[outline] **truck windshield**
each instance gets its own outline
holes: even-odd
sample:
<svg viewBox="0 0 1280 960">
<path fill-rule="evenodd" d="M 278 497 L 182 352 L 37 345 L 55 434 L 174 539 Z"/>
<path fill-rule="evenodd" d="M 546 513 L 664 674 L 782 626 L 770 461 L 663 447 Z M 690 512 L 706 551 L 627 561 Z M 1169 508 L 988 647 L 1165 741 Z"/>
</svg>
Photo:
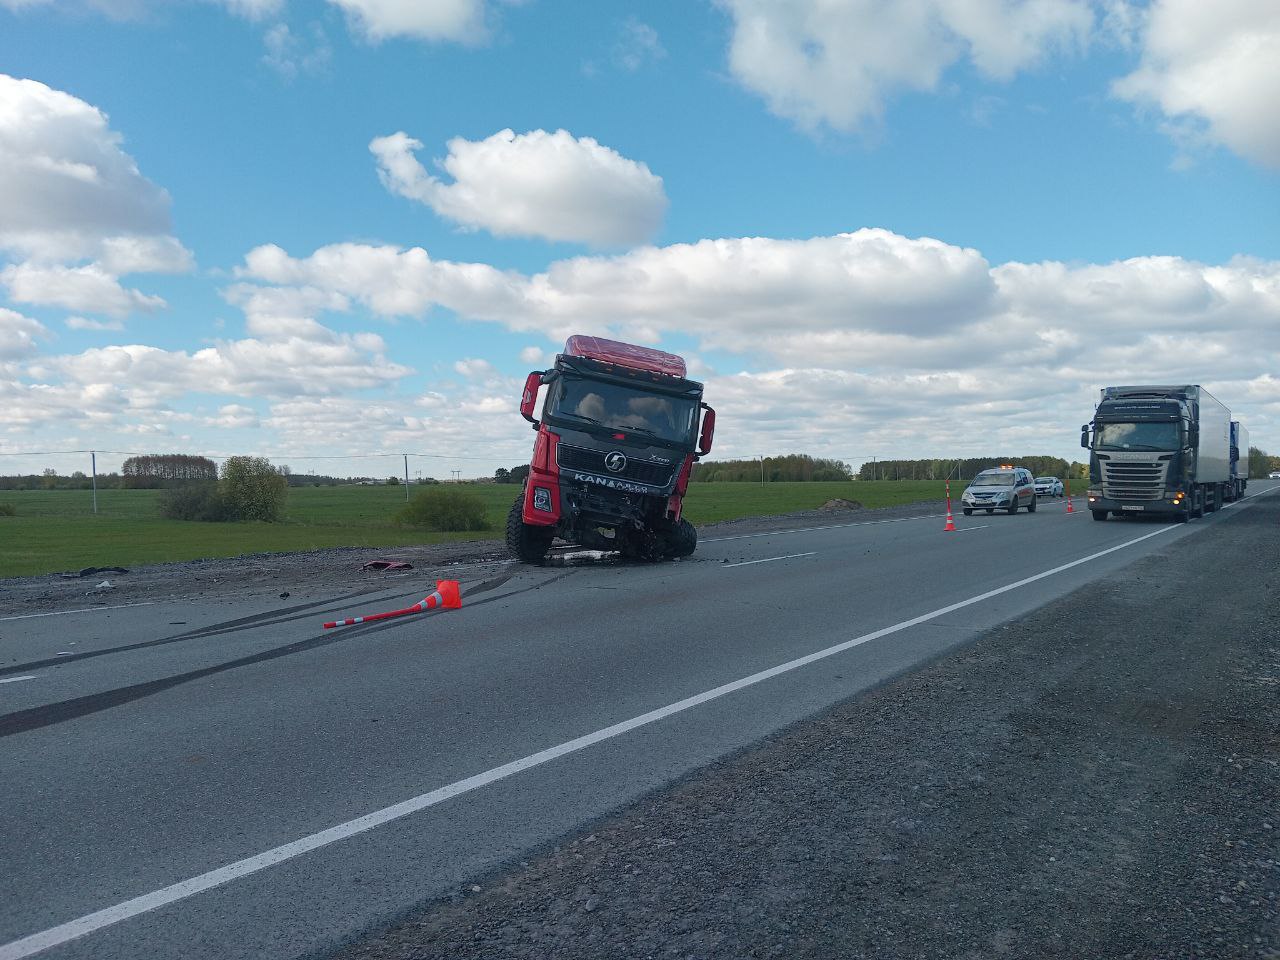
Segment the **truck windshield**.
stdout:
<svg viewBox="0 0 1280 960">
<path fill-rule="evenodd" d="M 554 391 L 548 414 L 556 417 L 581 420 L 588 423 L 653 437 L 671 443 L 687 446 L 692 442 L 697 412 L 697 402 L 685 398 L 646 392 L 613 383 L 562 376 L 558 390 Z"/>
<path fill-rule="evenodd" d="M 1171 422 L 1129 422 L 1099 424 L 1096 432 L 1094 450 L 1156 450 L 1165 451 L 1179 449 L 1179 424 Z"/>
</svg>

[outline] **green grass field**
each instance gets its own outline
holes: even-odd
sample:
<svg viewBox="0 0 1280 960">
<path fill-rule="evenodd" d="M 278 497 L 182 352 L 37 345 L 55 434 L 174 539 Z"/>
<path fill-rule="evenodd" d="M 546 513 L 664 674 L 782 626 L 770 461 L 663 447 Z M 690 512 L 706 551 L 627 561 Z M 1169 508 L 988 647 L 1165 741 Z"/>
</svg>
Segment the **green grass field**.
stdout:
<svg viewBox="0 0 1280 960">
<path fill-rule="evenodd" d="M 86 491 L 0 491 L 0 504 L 12 504 L 15 516 L 0 516 L 0 577 L 24 576 L 99 566 L 123 566 L 262 553 L 300 551 L 339 546 L 391 547 L 459 540 L 501 538 L 507 512 L 520 488 L 514 485 L 468 484 L 466 488 L 485 500 L 491 530 L 468 533 L 430 533 L 395 526 L 393 516 L 405 504 L 403 486 L 304 487 L 291 489 L 283 523 L 201 523 L 161 519 L 158 512 L 159 490 L 108 490 L 98 492 L 99 513 L 93 515 L 91 494 Z M 695 524 L 816 508 L 831 498 L 851 499 L 873 508 L 942 498 L 943 484 L 931 481 L 858 481 L 823 483 L 693 483 L 686 501 L 686 516 Z"/>
</svg>

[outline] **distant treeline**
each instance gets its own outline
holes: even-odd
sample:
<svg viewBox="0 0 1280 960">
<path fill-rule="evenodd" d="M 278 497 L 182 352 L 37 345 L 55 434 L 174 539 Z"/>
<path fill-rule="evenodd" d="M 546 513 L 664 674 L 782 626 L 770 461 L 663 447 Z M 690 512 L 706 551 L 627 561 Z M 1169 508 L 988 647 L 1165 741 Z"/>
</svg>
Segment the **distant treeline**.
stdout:
<svg viewBox="0 0 1280 960">
<path fill-rule="evenodd" d="M 969 480 L 980 471 L 1003 464 L 1012 464 L 1027 468 L 1036 476 L 1082 479 L 1087 476 L 1087 465 L 1049 456 L 987 457 L 960 459 L 887 460 L 866 462 L 855 472 L 843 461 L 815 457 L 803 454 L 792 454 L 761 459 L 700 462 L 693 467 L 692 480 L 706 482 L 786 482 L 864 480 Z"/>
<path fill-rule="evenodd" d="M 810 481 L 837 481 L 851 479 L 850 465 L 838 460 L 818 458 L 803 454 L 791 454 L 780 456 L 749 460 L 709 461 L 694 464 L 691 480 L 705 482 L 761 482 L 762 478 L 767 482 Z"/>
<path fill-rule="evenodd" d="M 1087 465 L 1051 456 L 1032 455 L 1024 456 L 984 457 L 959 459 L 903 460 L 872 461 L 861 465 L 856 480 L 942 480 L 947 479 L 968 481 L 981 471 L 1004 464 L 1014 465 L 1026 468 L 1036 476 L 1049 476 L 1061 478 L 1083 479 L 1087 477 Z"/>
</svg>

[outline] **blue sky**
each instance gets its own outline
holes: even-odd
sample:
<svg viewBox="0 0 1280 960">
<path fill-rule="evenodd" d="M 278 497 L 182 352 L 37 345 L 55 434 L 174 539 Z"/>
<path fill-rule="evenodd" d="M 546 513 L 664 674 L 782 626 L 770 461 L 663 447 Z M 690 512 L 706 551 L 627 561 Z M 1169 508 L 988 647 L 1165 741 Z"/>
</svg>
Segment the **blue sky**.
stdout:
<svg viewBox="0 0 1280 960">
<path fill-rule="evenodd" d="M 0 0 L 0 403 L 0 470 L 83 469 L 82 456 L 18 456 L 29 451 L 259 453 L 301 469 L 363 474 L 365 461 L 305 459 L 409 451 L 426 475 L 477 475 L 525 459 L 531 437 L 514 409 L 524 371 L 547 364 L 570 331 L 632 339 L 686 354 L 721 415 L 716 457 L 805 452 L 847 459 L 1013 452 L 1070 455 L 1099 385 L 1120 382 L 1202 382 L 1241 416 L 1259 446 L 1280 451 L 1280 88 L 1280 8 L 1268 0 L 1162 1 L 1012 0 L 570 3 L 565 0 Z"/>
</svg>

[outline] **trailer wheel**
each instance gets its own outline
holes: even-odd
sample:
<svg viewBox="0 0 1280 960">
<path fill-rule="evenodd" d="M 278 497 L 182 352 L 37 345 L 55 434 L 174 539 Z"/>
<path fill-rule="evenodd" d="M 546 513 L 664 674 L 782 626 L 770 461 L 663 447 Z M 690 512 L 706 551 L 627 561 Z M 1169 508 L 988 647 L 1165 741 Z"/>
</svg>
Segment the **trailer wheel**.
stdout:
<svg viewBox="0 0 1280 960">
<path fill-rule="evenodd" d="M 681 518 L 673 527 L 667 535 L 665 553 L 668 558 L 677 558 L 689 556 L 695 552 L 697 543 L 697 534 L 696 529 L 687 519 Z"/>
<path fill-rule="evenodd" d="M 506 530 L 506 543 L 509 553 L 513 558 L 526 563 L 537 564 L 543 561 L 554 537 L 554 528 L 533 526 L 523 522 L 523 494 L 515 500 L 508 515 Z"/>
</svg>

